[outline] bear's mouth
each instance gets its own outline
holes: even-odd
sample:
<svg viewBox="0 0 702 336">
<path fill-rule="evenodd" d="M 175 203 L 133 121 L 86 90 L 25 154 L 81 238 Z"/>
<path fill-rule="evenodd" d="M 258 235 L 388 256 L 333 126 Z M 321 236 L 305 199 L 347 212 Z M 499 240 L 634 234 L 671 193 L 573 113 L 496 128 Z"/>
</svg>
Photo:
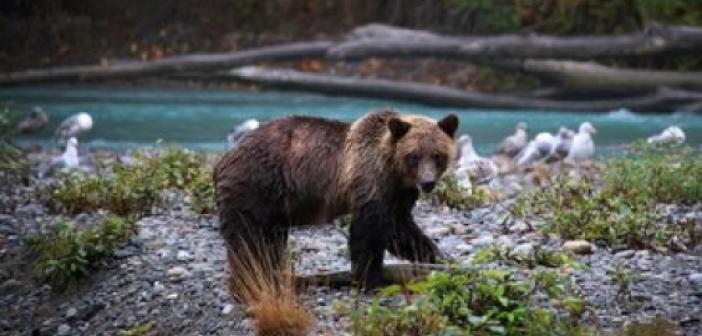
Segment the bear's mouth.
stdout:
<svg viewBox="0 0 702 336">
<path fill-rule="evenodd" d="M 432 181 L 430 182 L 423 182 L 419 184 L 420 189 L 425 193 L 430 193 L 434 189 L 436 185 L 436 181 Z"/>
</svg>

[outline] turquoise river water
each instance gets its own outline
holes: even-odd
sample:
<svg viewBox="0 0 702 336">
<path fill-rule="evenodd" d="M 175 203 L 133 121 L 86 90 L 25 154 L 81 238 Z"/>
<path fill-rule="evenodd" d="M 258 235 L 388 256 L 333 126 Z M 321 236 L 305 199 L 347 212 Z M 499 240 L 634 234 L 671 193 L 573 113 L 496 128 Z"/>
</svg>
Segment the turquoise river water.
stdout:
<svg viewBox="0 0 702 336">
<path fill-rule="evenodd" d="M 670 125 L 679 125 L 687 134 L 689 143 L 698 146 L 702 141 L 702 116 L 687 114 L 636 114 L 625 111 L 585 114 L 579 113 L 528 111 L 502 111 L 479 109 L 445 108 L 378 100 L 338 97 L 292 92 L 237 92 L 214 89 L 168 89 L 145 87 L 73 86 L 42 86 L 38 87 L 0 88 L 0 102 L 11 102 L 13 109 L 24 113 L 35 105 L 40 106 L 51 115 L 51 125 L 41 133 L 29 136 L 22 136 L 18 139 L 24 143 L 49 141 L 55 126 L 65 117 L 80 111 L 90 112 L 94 119 L 94 129 L 80 141 L 87 147 L 121 149 L 154 144 L 158 139 L 196 149 L 219 150 L 226 148 L 226 135 L 230 128 L 248 118 L 263 120 L 294 114 L 320 116 L 350 121 L 373 109 L 388 106 L 405 112 L 422 114 L 438 118 L 449 113 L 457 113 L 461 120 L 461 131 L 472 135 L 478 151 L 484 153 L 491 151 L 503 137 L 511 133 L 515 123 L 525 120 L 529 125 L 531 134 L 542 131 L 555 132 L 561 124 L 576 129 L 582 121 L 589 121 L 599 130 L 594 139 L 599 148 L 607 149 L 651 135 Z"/>
</svg>

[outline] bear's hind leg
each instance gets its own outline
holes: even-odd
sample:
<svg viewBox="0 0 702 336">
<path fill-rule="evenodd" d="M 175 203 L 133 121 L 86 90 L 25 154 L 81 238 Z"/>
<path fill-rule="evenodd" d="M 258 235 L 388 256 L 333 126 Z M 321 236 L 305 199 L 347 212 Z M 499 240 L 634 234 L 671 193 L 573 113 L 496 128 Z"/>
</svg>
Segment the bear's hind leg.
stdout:
<svg viewBox="0 0 702 336">
<path fill-rule="evenodd" d="M 221 233 L 225 241 L 229 252 L 234 261 L 276 271 L 283 269 L 283 263 L 286 253 L 288 234 L 288 229 L 286 224 L 280 216 L 262 206 L 255 210 L 247 210 L 231 207 L 220 213 Z"/>
</svg>

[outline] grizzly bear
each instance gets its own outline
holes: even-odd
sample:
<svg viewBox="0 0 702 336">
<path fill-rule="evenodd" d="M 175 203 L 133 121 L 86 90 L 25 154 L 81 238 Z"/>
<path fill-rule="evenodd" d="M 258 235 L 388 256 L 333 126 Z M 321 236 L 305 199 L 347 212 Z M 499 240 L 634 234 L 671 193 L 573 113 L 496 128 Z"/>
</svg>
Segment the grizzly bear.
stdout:
<svg viewBox="0 0 702 336">
<path fill-rule="evenodd" d="M 415 262 L 435 262 L 440 253 L 433 241 L 424 234 L 414 221 L 411 212 L 421 191 L 430 192 L 453 159 L 455 151 L 454 135 L 458 127 L 458 118 L 452 114 L 438 121 L 421 116 L 401 114 L 389 109 L 369 113 L 351 124 L 319 118 L 294 116 L 266 122 L 243 138 L 239 146 L 225 153 L 215 166 L 214 179 L 221 232 L 231 253 L 243 253 L 242 248 L 255 249 L 279 256 L 286 247 L 289 228 L 294 225 L 327 223 L 344 214 L 351 214 L 349 242 L 353 278 L 365 287 L 370 288 L 385 284 L 381 274 L 384 252 Z"/>
</svg>

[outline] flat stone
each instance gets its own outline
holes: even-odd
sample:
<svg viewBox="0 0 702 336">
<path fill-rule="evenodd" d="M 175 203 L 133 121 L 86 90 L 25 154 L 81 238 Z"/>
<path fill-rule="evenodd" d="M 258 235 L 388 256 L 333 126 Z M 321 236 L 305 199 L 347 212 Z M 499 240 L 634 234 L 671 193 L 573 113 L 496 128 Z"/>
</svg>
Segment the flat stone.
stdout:
<svg viewBox="0 0 702 336">
<path fill-rule="evenodd" d="M 179 250 L 177 253 L 176 258 L 178 261 L 187 261 L 192 259 L 192 257 L 188 252 L 183 250 Z"/>
<path fill-rule="evenodd" d="M 698 286 L 702 286 L 702 273 L 693 273 L 689 275 L 689 281 Z"/>
<path fill-rule="evenodd" d="M 496 240 L 490 235 L 485 235 L 479 237 L 475 239 L 471 242 L 473 246 L 478 247 L 478 248 L 493 244 Z"/>
<path fill-rule="evenodd" d="M 592 254 L 594 249 L 592 244 L 587 241 L 583 240 L 572 240 L 564 242 L 563 247 L 564 250 L 577 254 Z"/>
<path fill-rule="evenodd" d="M 176 266 L 168 270 L 166 273 L 170 278 L 174 278 L 179 279 L 188 277 L 190 274 L 188 270 L 184 267 L 180 266 Z"/>
</svg>

